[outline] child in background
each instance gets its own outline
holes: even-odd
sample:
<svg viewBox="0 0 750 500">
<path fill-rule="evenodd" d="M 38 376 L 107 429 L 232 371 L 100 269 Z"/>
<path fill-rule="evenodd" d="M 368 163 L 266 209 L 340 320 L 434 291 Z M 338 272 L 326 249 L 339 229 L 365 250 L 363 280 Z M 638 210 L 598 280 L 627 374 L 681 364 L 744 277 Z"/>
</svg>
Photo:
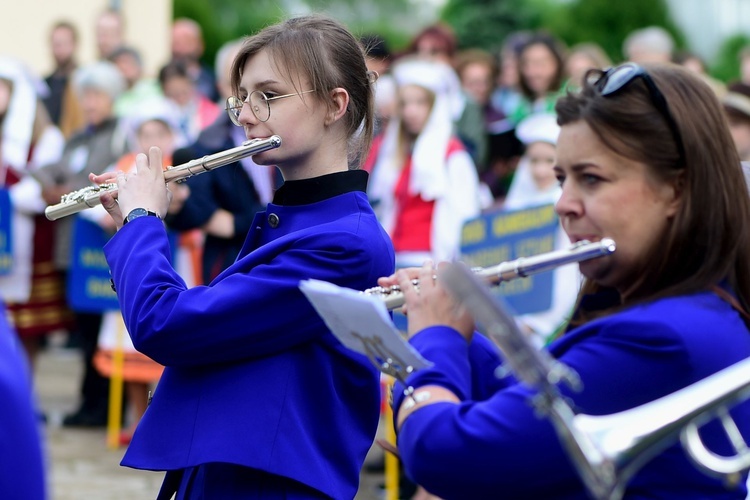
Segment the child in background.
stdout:
<svg viewBox="0 0 750 500">
<path fill-rule="evenodd" d="M 127 445 L 146 409 L 149 391 L 159 379 L 163 371 L 163 366 L 141 353 L 135 350 L 124 324 L 121 312 L 117 309 L 104 313 L 102 324 L 98 340 L 98 348 L 94 358 L 94 365 L 103 376 L 112 377 L 114 370 L 113 354 L 120 348 L 124 353 L 123 377 L 127 401 L 130 413 L 127 419 L 128 426 L 120 433 L 120 444 Z M 170 166 L 175 142 L 175 128 L 171 121 L 168 105 L 160 101 L 151 101 L 133 114 L 131 120 L 134 142 L 136 146 L 133 151 L 121 157 L 115 166 L 116 170 L 127 172 L 134 168 L 137 154 L 147 152 L 151 146 L 157 146 L 164 152 L 163 161 L 163 168 Z M 82 216 L 97 223 L 108 232 L 113 234 L 116 228 L 112 219 L 100 205 L 93 209 L 80 212 Z"/>
<path fill-rule="evenodd" d="M 556 203 L 562 191 L 555 175 L 554 168 L 556 160 L 556 144 L 560 129 L 555 115 L 550 113 L 539 113 L 531 115 L 522 121 L 516 129 L 516 135 L 525 147 L 525 152 L 520 160 L 503 207 L 504 210 L 517 210 Z M 581 280 L 581 275 L 576 265 L 567 265 L 556 268 L 553 272 L 552 302 L 548 310 L 518 316 L 517 319 L 524 330 L 533 335 L 534 341 L 541 345 L 567 321 L 574 305 Z M 555 240 L 555 250 L 567 247 L 571 244 L 560 225 Z"/>
<path fill-rule="evenodd" d="M 426 259 L 451 260 L 459 255 L 462 224 L 480 213 L 480 186 L 474 162 L 458 138 L 454 135 L 450 107 L 451 92 L 446 83 L 446 72 L 453 70 L 439 62 L 423 60 L 406 60 L 395 65 L 393 73 L 398 89 L 397 111 L 383 134 L 375 140 L 364 167 L 373 174 L 368 194 L 379 220 L 393 240 L 397 267 L 421 265 Z"/>
</svg>

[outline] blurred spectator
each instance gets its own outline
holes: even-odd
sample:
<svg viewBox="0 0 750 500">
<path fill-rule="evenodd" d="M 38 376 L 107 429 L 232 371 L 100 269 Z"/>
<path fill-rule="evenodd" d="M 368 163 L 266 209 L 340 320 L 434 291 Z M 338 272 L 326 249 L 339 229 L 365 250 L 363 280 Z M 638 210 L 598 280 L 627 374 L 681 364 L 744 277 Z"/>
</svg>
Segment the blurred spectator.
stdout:
<svg viewBox="0 0 750 500">
<path fill-rule="evenodd" d="M 0 185 L 9 192 L 12 209 L 10 216 L 13 263 L 10 273 L 0 276 L 0 297 L 7 304 L 9 317 L 24 346 L 33 373 L 36 358 L 45 337 L 53 331 L 69 329 L 72 325 L 72 314 L 66 307 L 63 277 L 54 267 L 53 256 L 54 225 L 42 215 L 46 205 L 42 199 L 40 185 L 33 177 L 41 166 L 58 161 L 63 150 L 65 140 L 61 132 L 51 121 L 38 93 L 42 85 L 19 61 L 6 57 L 0 57 L 0 162 Z"/>
<path fill-rule="evenodd" d="M 453 30 L 449 25 L 440 22 L 426 27 L 414 36 L 406 50 L 406 54 L 412 54 L 420 58 L 428 60 L 438 60 L 453 66 L 457 47 L 457 42 L 455 34 Z"/>
<path fill-rule="evenodd" d="M 675 44 L 671 35 L 664 28 L 657 26 L 652 26 L 636 30 L 630 33 L 626 38 L 623 44 L 623 54 L 628 61 L 634 62 L 639 64 L 650 63 L 666 63 L 671 62 Z"/>
<path fill-rule="evenodd" d="M 750 85 L 750 45 L 741 48 L 738 56 L 740 65 L 740 81 L 746 84 Z"/>
<path fill-rule="evenodd" d="M 196 140 L 200 132 L 213 122 L 221 112 L 221 108 L 198 91 L 186 65 L 180 60 L 174 60 L 160 69 L 159 76 L 159 81 L 163 94 L 173 103 L 175 115 L 181 136 L 178 140 L 178 146 L 183 146 Z"/>
<path fill-rule="evenodd" d="M 263 210 L 274 194 L 276 168 L 255 164 L 251 158 L 246 158 L 209 173 L 192 177 L 177 188 L 166 222 L 171 228 L 182 231 L 200 228 L 206 232 L 202 261 L 202 282 L 208 284 L 222 271 L 235 261 L 257 212 Z M 221 113 L 215 121 L 201 133 L 196 141 L 188 147 L 175 151 L 174 162 L 180 163 L 238 146 L 246 141 L 244 130 L 233 125 L 226 113 Z M 233 94 L 230 79 L 232 62 L 242 45 L 241 39 L 225 43 L 217 54 L 216 65 L 217 86 L 224 99 Z"/>
<path fill-rule="evenodd" d="M 554 114 L 543 113 L 529 116 L 518 125 L 516 132 L 526 149 L 519 163 L 504 205 L 504 210 L 515 210 L 556 203 L 562 191 L 553 169 L 556 163 L 556 145 L 560 129 Z M 577 266 L 560 266 L 553 271 L 552 297 L 550 307 L 542 311 L 518 316 L 517 320 L 524 330 L 531 335 L 537 345 L 543 345 L 568 320 L 574 306 L 582 278 Z M 556 233 L 554 251 L 569 247 L 569 241 L 561 225 Z"/>
<path fill-rule="evenodd" d="M 591 69 L 606 69 L 612 65 L 611 61 L 602 48 L 597 44 L 589 42 L 579 44 L 572 47 L 569 52 L 565 62 L 565 73 L 568 80 L 567 86 L 573 89 L 577 89 L 581 88 L 586 73 Z"/>
<path fill-rule="evenodd" d="M 119 439 L 121 445 L 128 445 L 136 428 L 146 409 L 149 389 L 159 380 L 164 367 L 146 356 L 136 351 L 124 324 L 120 310 L 104 312 L 93 363 L 100 374 L 108 378 L 112 378 L 113 368 L 113 354 L 118 348 L 123 351 L 124 358 L 122 373 L 127 401 L 130 414 L 126 420 L 127 426 L 121 433 Z M 131 152 L 122 156 L 112 168 L 124 172 L 130 172 L 135 166 L 135 158 L 138 153 L 147 153 L 151 146 L 160 147 L 162 154 L 163 168 L 171 166 L 176 132 L 172 123 L 171 108 L 165 101 L 152 100 L 132 111 L 128 122 L 136 142 Z M 98 224 L 112 235 L 116 230 L 113 219 L 107 214 L 103 207 L 99 205 L 93 209 L 82 212 L 82 216 Z M 186 281 L 193 281 L 186 276 Z"/>
<path fill-rule="evenodd" d="M 456 70 L 464 90 L 481 107 L 485 125 L 485 133 L 488 141 L 491 135 L 495 135 L 497 130 L 508 130 L 507 118 L 503 111 L 495 107 L 491 98 L 495 87 L 498 70 L 495 58 L 489 52 L 479 49 L 469 49 L 458 54 L 456 61 Z M 488 168 L 488 164 L 477 165 L 479 173 L 484 173 Z"/>
<path fill-rule="evenodd" d="M 485 132 L 484 121 L 480 105 L 463 90 L 457 75 L 452 71 L 445 76 L 451 94 L 452 108 L 452 117 L 456 134 L 463 143 L 470 154 L 476 166 L 485 165 L 487 160 L 487 140 Z M 457 46 L 456 37 L 451 27 L 442 23 L 436 23 L 425 28 L 414 37 L 405 54 L 430 61 L 439 61 L 454 69 Z"/>
<path fill-rule="evenodd" d="M 200 61 L 205 51 L 202 30 L 199 24 L 191 19 L 181 18 L 175 20 L 172 27 L 171 44 L 172 60 L 182 62 L 186 67 L 189 75 L 198 91 L 209 100 L 215 102 L 219 100 L 214 76 L 210 69 L 204 66 Z"/>
<path fill-rule="evenodd" d="M 117 99 L 115 103 L 115 114 L 120 117 L 127 116 L 135 112 L 149 101 L 159 102 L 164 98 L 159 84 L 155 80 L 144 78 L 143 73 L 143 64 L 140 54 L 134 47 L 122 46 L 113 51 L 108 59 L 118 67 L 125 80 L 126 89 Z"/>
<path fill-rule="evenodd" d="M 78 36 L 74 25 L 66 21 L 61 21 L 52 26 L 50 33 L 50 47 L 55 66 L 53 71 L 44 79 L 50 91 L 44 98 L 44 103 L 53 123 L 59 127 L 65 138 L 69 137 L 84 124 L 83 115 L 76 95 L 69 78 L 78 66 L 75 58 L 78 45 Z"/>
<path fill-rule="evenodd" d="M 60 161 L 39 169 L 35 175 L 43 187 L 42 193 L 47 204 L 58 203 L 62 195 L 90 185 L 88 173 L 102 173 L 128 151 L 127 132 L 114 115 L 114 102 L 125 88 L 124 78 L 114 64 L 106 61 L 99 62 L 79 68 L 73 76 L 74 85 L 81 101 L 87 125 L 66 142 Z M 64 426 L 106 426 L 108 399 L 108 381 L 96 372 L 92 364 L 101 322 L 101 314 L 76 312 L 76 327 L 82 341 L 84 369 L 81 391 L 82 399 L 80 407 L 73 413 L 66 416 L 63 421 Z M 70 264 L 71 238 L 73 217 L 56 220 L 55 262 L 58 269 L 67 270 Z"/>
<path fill-rule="evenodd" d="M 555 103 L 562 89 L 564 74 L 564 48 L 560 41 L 550 35 L 543 33 L 537 33 L 530 37 L 521 49 L 519 56 L 520 79 L 519 83 L 523 98 L 511 116 L 511 120 L 516 124 L 531 114 L 536 113 L 553 112 Z"/>
<path fill-rule="evenodd" d="M 505 115 L 502 110 L 495 108 L 491 100 L 497 78 L 498 70 L 495 58 L 488 52 L 481 49 L 469 49 L 458 54 L 456 65 L 456 70 L 463 88 L 482 108 L 486 126 L 490 127 L 496 121 L 505 119 Z"/>
<path fill-rule="evenodd" d="M 750 161 L 750 85 L 742 82 L 737 82 L 730 84 L 727 88 L 727 92 L 723 97 L 722 102 L 728 118 L 731 132 L 739 156 L 742 161 Z"/>
<path fill-rule="evenodd" d="M 677 51 L 673 58 L 673 62 L 686 68 L 700 76 L 711 88 L 720 100 L 726 94 L 727 90 L 726 85 L 721 81 L 710 76 L 707 72 L 705 62 L 696 54 L 686 51 Z"/>
<path fill-rule="evenodd" d="M 100 60 L 106 60 L 119 47 L 125 45 L 124 32 L 124 20 L 120 11 L 112 9 L 104 10 L 97 18 L 95 25 L 95 32 L 97 53 Z"/>
<path fill-rule="evenodd" d="M 495 122 L 491 125 L 488 150 L 488 168 L 482 177 L 483 181 L 488 185 L 497 202 L 501 204 L 506 194 L 515 168 L 523 151 L 523 146 L 516 136 L 514 128 L 515 124 L 510 118 L 514 111 L 518 109 L 523 99 L 520 87 L 520 77 L 519 60 L 521 51 L 533 34 L 523 31 L 513 33 L 506 38 L 500 51 L 499 72 L 497 83 L 491 97 L 491 101 L 494 108 L 500 110 L 506 116 L 505 120 Z"/>
<path fill-rule="evenodd" d="M 508 117 L 518 106 L 521 98 L 520 77 L 520 52 L 533 34 L 524 31 L 513 33 L 508 36 L 504 42 L 499 55 L 499 62 L 497 82 L 494 90 L 492 96 L 493 105 Z"/>
<path fill-rule="evenodd" d="M 540 113 L 529 116 L 520 123 L 516 130 L 516 134 L 525 147 L 525 151 L 520 161 L 503 207 L 512 210 L 556 202 L 561 192 L 553 169 L 556 159 L 556 144 L 559 131 L 554 114 Z"/>
<path fill-rule="evenodd" d="M 448 260 L 458 257 L 460 250 L 461 229 L 465 221 L 478 215 L 480 211 L 480 189 L 476 169 L 470 156 L 452 131 L 451 99 L 454 94 L 446 74 L 453 70 L 442 62 L 417 59 L 405 59 L 396 63 L 392 69 L 398 90 L 398 110 L 385 131 L 375 141 L 364 167 L 372 176 L 367 191 L 376 214 L 393 241 L 397 267 L 420 265 L 427 259 Z"/>
<path fill-rule="evenodd" d="M 363 35 L 360 40 L 367 54 L 366 62 L 369 70 L 376 72 L 378 76 L 374 86 L 376 114 L 375 135 L 385 128 L 389 120 L 394 114 L 396 103 L 396 96 L 395 83 L 389 69 L 392 62 L 392 55 L 385 40 L 382 36 L 374 34 Z"/>
</svg>

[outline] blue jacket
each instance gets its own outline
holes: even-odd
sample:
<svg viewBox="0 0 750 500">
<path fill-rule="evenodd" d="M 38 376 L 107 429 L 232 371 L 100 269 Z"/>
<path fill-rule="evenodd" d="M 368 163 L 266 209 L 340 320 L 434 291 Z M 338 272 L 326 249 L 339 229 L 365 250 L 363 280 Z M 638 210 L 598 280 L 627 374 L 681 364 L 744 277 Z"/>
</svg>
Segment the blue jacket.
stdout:
<svg viewBox="0 0 750 500">
<path fill-rule="evenodd" d="M 377 278 L 392 273 L 394 264 L 393 247 L 377 221 L 363 191 L 353 191 L 301 206 L 269 204 L 266 211 L 258 213 L 237 261 L 208 285 L 188 289 L 169 264 L 170 256 L 165 229 L 156 217 L 141 217 L 123 227 L 104 247 L 127 326 L 136 348 L 167 367 L 122 463 L 133 468 L 171 470 L 218 462 L 238 464 L 296 480 L 335 498 L 353 498 L 357 490 L 360 467 L 375 435 L 379 412 L 379 377 L 368 359 L 342 346 L 330 332 L 298 288 L 300 280 L 313 278 L 360 290 L 375 285 Z"/>
<path fill-rule="evenodd" d="M 398 446 L 408 474 L 430 491 L 444 498 L 589 498 L 550 421 L 537 416 L 528 402 L 533 393 L 510 376 L 500 381 L 494 378 L 494 363 L 477 363 L 477 344 L 487 346 L 487 339 L 477 335 L 470 346 L 456 331 L 446 327 L 433 327 L 415 335 L 410 342 L 436 366 L 416 373 L 408 381 L 415 387 L 434 383 L 452 390 L 464 401 L 461 405 L 438 403 L 419 409 L 407 418 L 399 433 Z M 736 310 L 714 294 L 709 292 L 660 300 L 635 306 L 571 330 L 549 347 L 551 354 L 576 371 L 584 384 L 580 393 L 564 391 L 579 412 L 601 415 L 632 408 L 673 392 L 750 356 L 750 334 Z M 728 498 L 745 499 L 746 493 L 744 482 L 732 490 L 718 480 L 702 474 L 690 463 L 677 443 L 647 463 L 629 483 L 625 498 Z M 730 448 L 722 430 L 713 422 L 700 432 L 712 450 L 729 455 Z M 750 404 L 737 405 L 733 412 L 745 437 L 750 437 Z M 484 391 L 495 390 L 493 396 L 474 397 L 478 379 L 484 380 Z M 398 388 L 394 389 L 394 407 L 404 400 Z"/>
<path fill-rule="evenodd" d="M 43 500 L 46 496 L 46 489 L 42 449 L 38 423 L 33 409 L 32 390 L 26 360 L 15 333 L 7 323 L 4 304 L 0 303 L 0 399 L 2 406 L 0 413 L 0 498 L 8 500 Z"/>
</svg>

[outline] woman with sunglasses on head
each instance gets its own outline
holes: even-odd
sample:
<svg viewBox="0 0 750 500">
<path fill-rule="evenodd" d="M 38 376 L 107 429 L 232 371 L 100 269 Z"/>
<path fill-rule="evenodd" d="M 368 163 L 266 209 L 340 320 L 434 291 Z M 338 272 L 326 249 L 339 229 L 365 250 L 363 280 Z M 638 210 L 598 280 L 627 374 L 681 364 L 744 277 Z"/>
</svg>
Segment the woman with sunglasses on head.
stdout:
<svg viewBox="0 0 750 500">
<path fill-rule="evenodd" d="M 377 277 L 393 272 L 394 250 L 370 208 L 365 192 L 368 173 L 348 168 L 356 138 L 366 152 L 373 132 L 373 75 L 366 70 L 364 54 L 356 39 L 339 23 L 323 17 L 306 16 L 274 25 L 247 39 L 232 65 L 232 82 L 237 98 L 229 98 L 227 109 L 234 123 L 243 127 L 248 139 L 281 136 L 282 147 L 254 155 L 255 163 L 278 167 L 286 180 L 264 212 L 258 213 L 236 262 L 207 285 L 188 289 L 171 266 L 167 236 L 158 215 L 165 215 L 169 203 L 158 148 L 138 157 L 135 172 L 117 175 L 118 200 L 103 194 L 101 200 L 120 230 L 104 248 L 128 330 L 136 348 L 166 367 L 152 400 L 133 437 L 122 464 L 136 468 L 168 471 L 160 498 L 169 498 L 176 489 L 178 498 L 353 498 L 357 491 L 360 469 L 375 434 L 379 415 L 379 376 L 366 358 L 352 353 L 336 340 L 298 289 L 300 280 L 313 278 L 360 290 L 374 285 Z M 108 177 L 92 177 L 99 184 Z"/>
<path fill-rule="evenodd" d="M 709 87 L 685 70 L 673 65 L 641 66 L 628 64 L 606 71 L 592 70 L 580 93 L 569 93 L 556 104 L 560 129 L 555 170 L 563 191 L 555 207 L 571 242 L 612 238 L 618 246 L 612 255 L 580 263 L 585 279 L 574 315 L 565 333 L 547 347 L 551 355 L 577 372 L 583 385 L 580 393 L 559 387 L 576 412 L 600 416 L 633 408 L 683 388 L 750 356 L 750 336 L 747 311 L 750 300 L 750 201 L 722 108 Z M 588 498 L 587 491 L 550 421 L 537 413 L 530 400 L 534 393 L 512 377 L 495 378 L 496 363 L 488 362 L 488 339 L 474 333 L 471 318 L 456 311 L 439 278 L 433 285 L 431 264 L 419 270 L 404 270 L 379 281 L 381 285 L 399 284 L 405 290 L 411 344 L 435 365 L 412 375 L 406 382 L 415 389 L 414 399 L 404 397 L 401 385 L 393 389 L 399 450 L 407 473 L 430 492 L 445 498 Z M 624 498 L 746 498 L 745 476 L 731 483 L 702 474 L 689 461 L 679 444 L 671 445 L 648 462 L 628 482 Z M 701 427 L 701 434 L 711 450 L 724 455 L 735 454 L 717 421 Z M 743 402 L 730 411 L 746 439 L 750 436 L 750 406 Z M 415 293 L 410 278 L 420 277 L 420 294 Z"/>
</svg>

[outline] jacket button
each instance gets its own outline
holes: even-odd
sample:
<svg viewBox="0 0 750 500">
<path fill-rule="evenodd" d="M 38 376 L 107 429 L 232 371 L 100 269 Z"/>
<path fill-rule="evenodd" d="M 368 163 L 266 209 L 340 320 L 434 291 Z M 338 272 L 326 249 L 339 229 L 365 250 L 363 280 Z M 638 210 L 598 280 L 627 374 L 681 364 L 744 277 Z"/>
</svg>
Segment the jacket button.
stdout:
<svg viewBox="0 0 750 500">
<path fill-rule="evenodd" d="M 268 222 L 271 228 L 277 228 L 279 224 L 280 220 L 277 214 L 271 213 L 268 217 Z"/>
</svg>

